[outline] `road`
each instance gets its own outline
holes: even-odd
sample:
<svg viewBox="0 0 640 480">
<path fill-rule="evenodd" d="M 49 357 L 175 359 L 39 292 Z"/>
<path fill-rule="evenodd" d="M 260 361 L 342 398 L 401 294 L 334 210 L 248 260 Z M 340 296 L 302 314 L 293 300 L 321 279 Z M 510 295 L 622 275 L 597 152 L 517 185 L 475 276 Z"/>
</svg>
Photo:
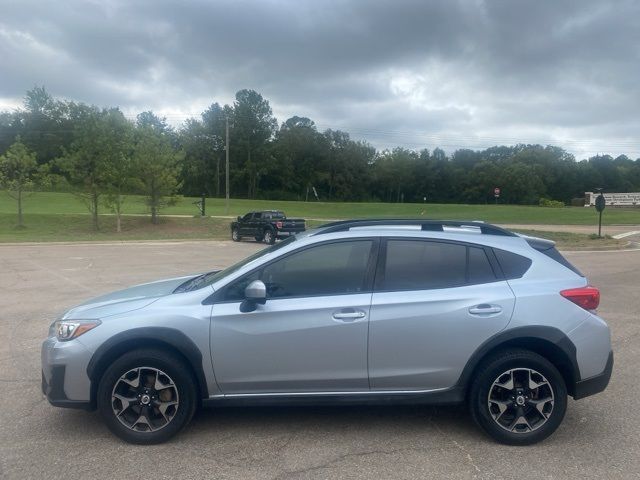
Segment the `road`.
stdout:
<svg viewBox="0 0 640 480">
<path fill-rule="evenodd" d="M 225 266 L 261 247 L 255 243 L 207 242 L 0 246 L 0 387 L 0 478 L 8 479 L 169 478 L 264 479 L 381 479 L 446 478 L 460 479 L 519 478 L 640 478 L 640 417 L 636 411 L 640 394 L 640 380 L 636 366 L 640 365 L 640 250 L 566 254 L 602 291 L 601 314 L 612 326 L 616 363 L 611 384 L 605 393 L 569 404 L 566 420 L 554 436 L 541 444 L 524 448 L 499 446 L 477 431 L 463 408 L 387 407 L 227 408 L 200 412 L 186 431 L 169 443 L 151 447 L 130 446 L 111 435 L 94 413 L 53 408 L 41 396 L 39 348 L 51 321 L 64 310 L 86 298 L 140 282 Z"/>
</svg>

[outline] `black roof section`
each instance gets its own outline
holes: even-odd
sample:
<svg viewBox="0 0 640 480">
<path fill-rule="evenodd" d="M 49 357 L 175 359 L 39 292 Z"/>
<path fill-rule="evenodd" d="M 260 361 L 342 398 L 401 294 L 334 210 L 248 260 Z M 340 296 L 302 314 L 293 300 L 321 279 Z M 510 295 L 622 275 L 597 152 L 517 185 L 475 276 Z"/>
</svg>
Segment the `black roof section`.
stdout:
<svg viewBox="0 0 640 480">
<path fill-rule="evenodd" d="M 479 229 L 482 234 L 514 237 L 519 235 L 497 226 L 479 221 L 449 220 L 434 220 L 414 219 L 389 218 L 387 219 L 369 219 L 347 220 L 332 222 L 319 226 L 317 231 L 314 235 L 337 232 L 347 231 L 354 227 L 394 226 L 393 225 L 405 226 L 409 225 L 414 226 L 420 226 L 422 231 L 444 231 L 445 227 L 463 228 L 468 227 Z"/>
</svg>

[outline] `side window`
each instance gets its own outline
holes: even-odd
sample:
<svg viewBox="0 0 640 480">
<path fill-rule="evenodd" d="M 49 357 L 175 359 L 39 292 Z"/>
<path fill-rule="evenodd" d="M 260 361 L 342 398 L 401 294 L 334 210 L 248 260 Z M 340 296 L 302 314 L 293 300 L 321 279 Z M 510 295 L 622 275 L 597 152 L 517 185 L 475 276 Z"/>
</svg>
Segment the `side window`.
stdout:
<svg viewBox="0 0 640 480">
<path fill-rule="evenodd" d="M 367 270 L 373 243 L 370 239 L 361 241 L 347 241 L 316 246 L 290 255 L 266 266 L 262 271 L 261 278 L 267 287 L 268 298 L 278 298 L 298 296 L 334 295 L 364 292 L 367 288 L 366 281 Z"/>
<path fill-rule="evenodd" d="M 370 239 L 361 241 L 349 241 L 316 246 L 287 256 L 236 280 L 224 288 L 222 300 L 227 301 L 242 301 L 244 297 L 244 289 L 254 280 L 261 279 L 267 287 L 267 298 L 281 298 L 299 296 L 332 295 L 367 292 L 366 277 L 373 243 Z"/>
<path fill-rule="evenodd" d="M 497 278 L 491 265 L 484 249 L 477 247 L 468 247 L 468 273 L 467 284 L 480 284 L 493 282 L 497 280 Z"/>
<path fill-rule="evenodd" d="M 329 295 L 356 293 L 366 291 L 366 275 L 373 242 L 369 240 L 361 241 L 347 241 L 316 246 L 288 256 L 269 265 L 264 268 L 261 277 L 267 287 L 268 297 L 275 298 L 296 296 Z"/>
<path fill-rule="evenodd" d="M 384 275 L 381 290 L 418 290 L 444 288 L 464 285 L 466 280 L 466 247 L 462 245 L 427 241 L 411 240 L 388 240 Z"/>
<path fill-rule="evenodd" d="M 249 213 L 247 214 L 243 217 L 242 218 L 243 221 L 249 221 L 252 217 L 253 213 Z"/>
<path fill-rule="evenodd" d="M 244 291 L 247 286 L 253 281 L 259 279 L 260 275 L 260 271 L 255 271 L 236 280 L 224 288 L 222 295 L 222 301 L 240 301 L 244 300 Z"/>
<path fill-rule="evenodd" d="M 252 219 L 255 220 L 260 220 L 262 215 L 260 212 L 255 212 Z"/>
<path fill-rule="evenodd" d="M 497 280 L 488 258 L 483 248 L 450 243 L 414 240 L 388 240 L 387 247 L 384 275 L 381 282 L 378 286 L 378 290 L 396 291 L 401 290 L 422 290 L 458 287 L 473 284 L 489 283 Z"/>
<path fill-rule="evenodd" d="M 506 279 L 515 279 L 520 278 L 524 275 L 533 262 L 528 258 L 506 251 L 499 249 L 493 249 L 499 264 L 503 271 Z"/>
</svg>

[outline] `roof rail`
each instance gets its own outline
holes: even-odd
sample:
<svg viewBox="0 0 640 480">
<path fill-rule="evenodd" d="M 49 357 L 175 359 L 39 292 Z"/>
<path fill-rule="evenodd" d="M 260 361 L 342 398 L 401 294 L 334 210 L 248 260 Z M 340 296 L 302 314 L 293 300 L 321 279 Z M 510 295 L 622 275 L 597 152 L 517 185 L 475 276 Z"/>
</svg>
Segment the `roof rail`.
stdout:
<svg viewBox="0 0 640 480">
<path fill-rule="evenodd" d="M 395 225 L 404 226 L 410 225 L 415 226 L 420 226 L 422 231 L 444 231 L 444 227 L 457 227 L 462 228 L 467 227 L 478 228 L 482 234 L 505 236 L 517 236 L 516 234 L 500 227 L 479 221 L 441 220 L 405 219 L 392 218 L 390 219 L 369 219 L 347 220 L 332 222 L 319 226 L 317 231 L 314 235 L 337 232 L 347 231 L 355 227 L 391 226 Z"/>
</svg>

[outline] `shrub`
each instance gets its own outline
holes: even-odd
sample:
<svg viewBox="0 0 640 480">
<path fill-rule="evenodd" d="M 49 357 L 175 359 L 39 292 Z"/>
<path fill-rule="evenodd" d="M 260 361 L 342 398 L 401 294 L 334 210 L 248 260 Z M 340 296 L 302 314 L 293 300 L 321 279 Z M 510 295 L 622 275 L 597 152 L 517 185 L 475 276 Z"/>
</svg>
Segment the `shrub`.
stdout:
<svg viewBox="0 0 640 480">
<path fill-rule="evenodd" d="M 565 206 L 564 202 L 560 201 L 558 201 L 541 197 L 539 200 L 539 206 L 544 207 L 557 208 L 561 208 Z"/>
</svg>

